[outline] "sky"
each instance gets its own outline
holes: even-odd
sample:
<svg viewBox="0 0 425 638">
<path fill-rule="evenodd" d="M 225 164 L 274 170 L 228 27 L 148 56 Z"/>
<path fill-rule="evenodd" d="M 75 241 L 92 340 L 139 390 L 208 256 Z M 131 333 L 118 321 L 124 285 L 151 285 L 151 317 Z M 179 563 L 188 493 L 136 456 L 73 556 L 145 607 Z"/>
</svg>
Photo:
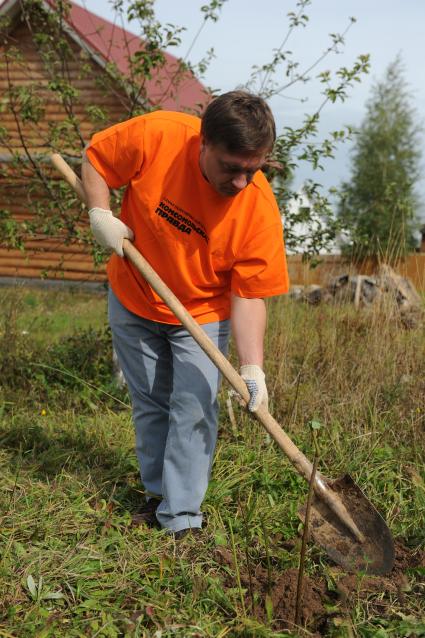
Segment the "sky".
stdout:
<svg viewBox="0 0 425 638">
<path fill-rule="evenodd" d="M 327 133 L 347 125 L 359 126 L 365 115 L 366 104 L 374 84 L 383 78 L 386 68 L 400 54 L 411 96 L 411 104 L 417 110 L 418 122 L 425 124 L 425 0 L 313 0 L 305 11 L 309 18 L 307 25 L 294 30 L 284 48 L 291 51 L 300 69 L 306 69 L 317 60 L 330 45 L 329 33 L 344 33 L 353 16 L 356 20 L 345 35 L 345 43 L 338 54 L 327 56 L 311 73 L 312 80 L 308 83 L 292 86 L 281 95 L 273 98 L 270 103 L 277 123 L 278 133 L 286 126 L 297 126 L 301 123 L 305 114 L 314 112 L 322 102 L 321 87 L 315 77 L 319 72 L 352 65 L 359 54 L 370 54 L 370 73 L 350 91 L 349 97 L 344 103 L 328 104 L 322 112 L 319 139 Z M 247 83 L 253 66 L 270 62 L 274 50 L 280 47 L 288 31 L 288 12 L 297 11 L 296 0 L 226 0 L 223 4 L 217 22 L 207 20 L 189 55 L 188 60 L 195 64 L 203 58 L 207 50 L 213 47 L 215 56 L 201 81 L 221 93 Z M 181 35 L 182 45 L 168 49 L 173 55 L 185 57 L 203 21 L 201 6 L 207 4 L 207 0 L 156 0 L 155 9 L 159 22 L 186 27 Z M 337 152 L 334 159 L 326 161 L 323 171 L 312 172 L 308 166 L 301 166 L 296 175 L 294 187 L 298 188 L 306 178 L 310 178 L 328 188 L 339 185 L 350 176 L 350 143 L 345 143 Z M 77 0 L 77 3 L 113 22 L 114 12 L 108 0 Z M 418 193 L 424 202 L 420 217 L 425 218 L 425 178 L 417 184 Z M 423 155 L 422 169 L 425 169 L 425 135 L 420 142 Z M 285 77 L 283 73 L 276 76 L 276 81 L 285 85 Z M 126 25 L 130 31 L 138 31 L 135 22 Z"/>
</svg>

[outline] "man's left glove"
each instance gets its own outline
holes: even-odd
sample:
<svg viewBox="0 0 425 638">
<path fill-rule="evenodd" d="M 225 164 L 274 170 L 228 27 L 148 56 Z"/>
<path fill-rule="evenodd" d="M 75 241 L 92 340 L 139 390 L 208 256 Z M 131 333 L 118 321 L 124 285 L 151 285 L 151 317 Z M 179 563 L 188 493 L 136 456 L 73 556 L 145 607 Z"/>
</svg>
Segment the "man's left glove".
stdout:
<svg viewBox="0 0 425 638">
<path fill-rule="evenodd" d="M 240 375 L 246 384 L 250 394 L 250 399 L 248 406 L 249 411 L 254 412 L 262 405 L 268 410 L 268 394 L 265 379 L 265 374 L 261 368 L 257 365 L 242 365 L 240 368 Z"/>
</svg>

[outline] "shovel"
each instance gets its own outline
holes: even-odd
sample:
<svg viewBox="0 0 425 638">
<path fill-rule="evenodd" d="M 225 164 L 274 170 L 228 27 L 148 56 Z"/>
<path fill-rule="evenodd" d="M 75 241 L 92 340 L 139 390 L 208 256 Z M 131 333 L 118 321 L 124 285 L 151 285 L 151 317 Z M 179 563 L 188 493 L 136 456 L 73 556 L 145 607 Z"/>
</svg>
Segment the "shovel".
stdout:
<svg viewBox="0 0 425 638">
<path fill-rule="evenodd" d="M 332 482 L 316 471 L 313 485 L 314 493 L 310 513 L 310 532 L 315 542 L 323 548 L 334 562 L 351 572 L 363 571 L 371 574 L 382 575 L 390 572 L 394 562 L 394 548 L 392 536 L 384 520 L 348 474 Z M 124 254 L 166 304 L 199 345 L 203 349 L 244 402 L 248 403 L 250 396 L 245 382 L 166 285 L 130 241 L 125 239 L 122 244 Z M 313 468 L 311 463 L 295 445 L 265 407 L 261 407 L 253 414 L 283 451 L 299 474 L 310 482 Z M 71 168 L 59 154 L 51 154 L 51 162 L 81 199 L 85 203 L 85 195 L 81 181 Z M 304 516 L 305 508 L 301 508 L 299 512 L 300 517 Z"/>
</svg>

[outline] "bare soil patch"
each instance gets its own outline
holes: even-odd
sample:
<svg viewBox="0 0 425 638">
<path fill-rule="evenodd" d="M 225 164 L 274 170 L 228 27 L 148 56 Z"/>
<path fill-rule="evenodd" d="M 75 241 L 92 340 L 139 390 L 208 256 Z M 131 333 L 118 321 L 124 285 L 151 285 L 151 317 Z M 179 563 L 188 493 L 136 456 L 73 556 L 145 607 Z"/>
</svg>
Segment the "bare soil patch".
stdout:
<svg viewBox="0 0 425 638">
<path fill-rule="evenodd" d="M 397 596 L 399 603 L 403 604 L 404 592 L 408 583 L 407 571 L 425 565 L 425 550 L 410 550 L 399 540 L 395 544 L 396 557 L 394 568 L 388 576 L 364 576 L 360 574 L 348 574 L 337 568 L 334 569 L 335 589 L 329 589 L 324 578 L 320 576 L 313 577 L 305 575 L 303 585 L 301 624 L 312 633 L 321 636 L 332 614 L 325 607 L 338 605 L 341 613 L 348 613 L 354 601 L 365 599 L 378 594 L 381 607 L 386 596 Z M 260 564 L 248 570 L 239 564 L 241 585 L 246 591 L 245 605 L 248 615 L 262 622 L 267 622 L 267 604 L 272 606 L 273 627 L 276 631 L 294 628 L 298 575 L 298 569 L 292 568 L 280 573 L 274 571 L 270 573 Z M 234 569 L 233 556 L 229 549 L 220 547 L 215 550 L 216 561 L 220 564 Z M 235 580 L 227 572 L 224 585 L 231 587 L 235 587 Z"/>
</svg>

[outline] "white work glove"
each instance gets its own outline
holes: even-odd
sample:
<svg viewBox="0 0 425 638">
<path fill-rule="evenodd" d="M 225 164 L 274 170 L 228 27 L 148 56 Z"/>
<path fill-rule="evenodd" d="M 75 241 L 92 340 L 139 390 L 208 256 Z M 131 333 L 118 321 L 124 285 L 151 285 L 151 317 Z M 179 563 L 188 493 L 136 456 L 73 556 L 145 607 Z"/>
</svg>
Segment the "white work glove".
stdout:
<svg viewBox="0 0 425 638">
<path fill-rule="evenodd" d="M 268 410 L 268 394 L 265 379 L 265 375 L 262 369 L 257 365 L 242 365 L 240 368 L 240 375 L 246 384 L 250 394 L 250 399 L 248 406 L 249 411 L 254 412 L 262 405 Z"/>
<path fill-rule="evenodd" d="M 96 240 L 102 247 L 114 250 L 120 257 L 124 257 L 122 245 L 124 238 L 134 240 L 134 234 L 132 230 L 117 218 L 113 216 L 112 211 L 96 207 L 89 210 L 90 223 L 92 232 Z"/>
</svg>

